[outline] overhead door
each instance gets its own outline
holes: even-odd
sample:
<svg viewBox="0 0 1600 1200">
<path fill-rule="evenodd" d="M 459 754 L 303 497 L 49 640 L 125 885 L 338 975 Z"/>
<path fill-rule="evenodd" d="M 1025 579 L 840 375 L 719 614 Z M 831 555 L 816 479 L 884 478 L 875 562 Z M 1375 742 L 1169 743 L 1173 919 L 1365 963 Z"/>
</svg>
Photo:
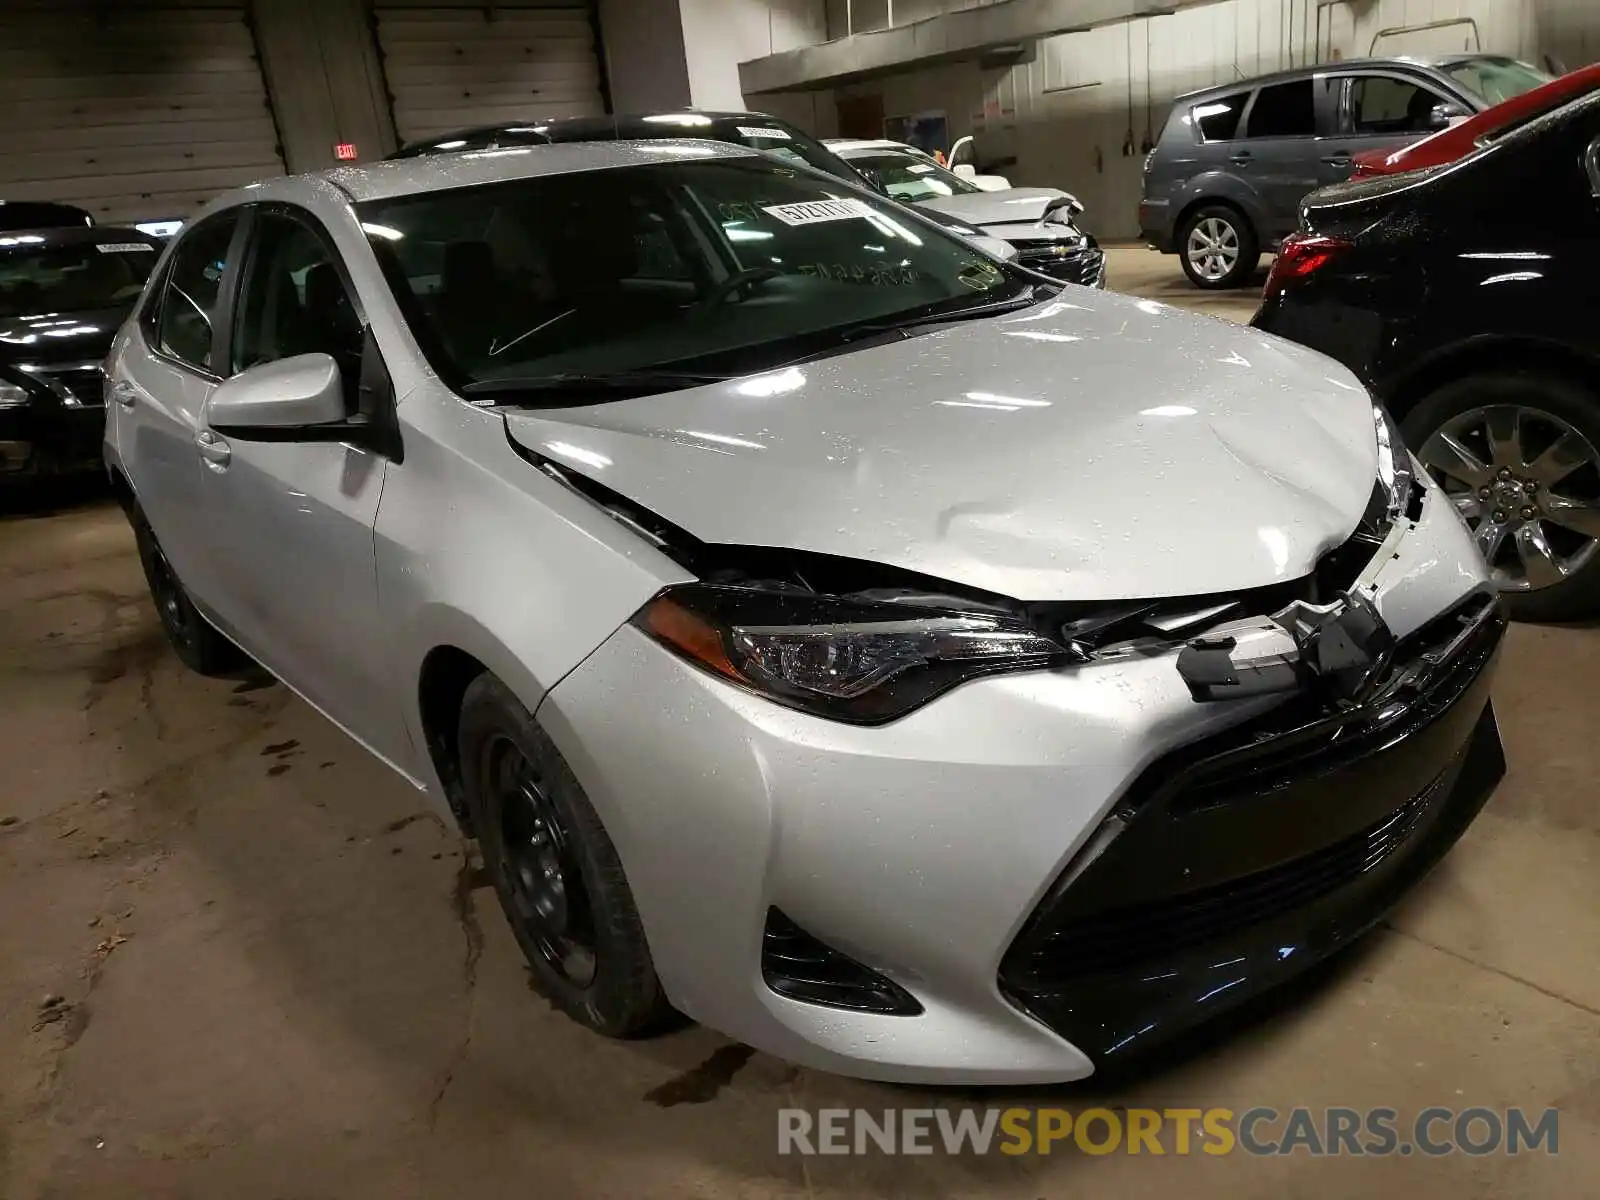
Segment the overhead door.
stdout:
<svg viewBox="0 0 1600 1200">
<path fill-rule="evenodd" d="M 79 0 L 6 0 L 0 32 L 0 200 L 57 200 L 83 205 L 102 223 L 183 216 L 224 189 L 284 171 L 244 3 L 187 4 L 175 2 L 108 3 Z"/>
<path fill-rule="evenodd" d="M 587 4 L 533 5 L 479 3 L 473 7 L 380 3 L 375 6 L 377 33 L 398 136 L 402 143 L 478 125 L 571 115 L 604 114 L 593 22 Z"/>
</svg>

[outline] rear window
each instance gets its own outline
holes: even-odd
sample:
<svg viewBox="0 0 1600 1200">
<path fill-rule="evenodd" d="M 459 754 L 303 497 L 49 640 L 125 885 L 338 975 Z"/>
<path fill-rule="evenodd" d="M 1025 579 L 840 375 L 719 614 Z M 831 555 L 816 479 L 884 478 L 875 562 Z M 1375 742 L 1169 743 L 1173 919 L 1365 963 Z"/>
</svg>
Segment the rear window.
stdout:
<svg viewBox="0 0 1600 1200">
<path fill-rule="evenodd" d="M 1191 119 L 1204 142 L 1215 142 L 1232 140 L 1237 134 L 1241 116 L 1249 95 L 1248 91 L 1218 98 L 1196 105 L 1191 111 Z"/>
<path fill-rule="evenodd" d="M 1245 136 L 1249 138 L 1292 137 L 1314 135 L 1316 131 L 1315 100 L 1312 80 L 1305 79 L 1261 88 L 1251 109 Z"/>
</svg>

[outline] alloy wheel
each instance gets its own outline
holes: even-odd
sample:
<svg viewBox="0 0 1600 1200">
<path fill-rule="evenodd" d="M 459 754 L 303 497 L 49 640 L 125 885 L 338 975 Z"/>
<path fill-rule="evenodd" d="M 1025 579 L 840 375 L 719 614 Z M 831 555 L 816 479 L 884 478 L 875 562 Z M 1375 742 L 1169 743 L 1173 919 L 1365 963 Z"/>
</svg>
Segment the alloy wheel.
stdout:
<svg viewBox="0 0 1600 1200">
<path fill-rule="evenodd" d="M 1503 591 L 1534 592 L 1559 584 L 1589 563 L 1600 540 L 1600 454 L 1586 437 L 1562 419 L 1535 407 L 1497 405 L 1472 409 L 1449 420 L 1426 439 L 1418 456 L 1464 516 L 1497 584 Z"/>
<path fill-rule="evenodd" d="M 1186 257 L 1197 274 L 1209 282 L 1219 282 L 1233 270 L 1240 257 L 1240 240 L 1238 231 L 1231 223 L 1220 217 L 1210 216 L 1198 221 L 1189 233 L 1186 248 Z"/>
<path fill-rule="evenodd" d="M 547 966 L 575 987 L 585 988 L 594 982 L 597 967 L 596 940 L 592 909 L 566 826 L 535 766 L 515 743 L 502 735 L 486 746 L 490 769 L 484 776 L 493 792 L 498 818 L 496 853 L 511 915 Z"/>
</svg>

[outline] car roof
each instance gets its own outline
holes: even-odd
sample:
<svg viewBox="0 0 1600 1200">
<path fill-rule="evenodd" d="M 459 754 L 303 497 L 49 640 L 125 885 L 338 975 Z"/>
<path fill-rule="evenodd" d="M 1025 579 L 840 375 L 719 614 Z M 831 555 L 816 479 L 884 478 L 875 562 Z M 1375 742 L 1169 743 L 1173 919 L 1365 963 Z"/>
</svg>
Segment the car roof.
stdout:
<svg viewBox="0 0 1600 1200">
<path fill-rule="evenodd" d="M 1512 61 L 1510 56 L 1481 53 L 1458 53 L 1438 56 L 1396 56 L 1352 58 L 1292 68 L 1212 85 L 1176 96 L 1175 104 L 1204 96 L 1239 92 L 1273 84 L 1307 78 L 1319 73 L 1331 73 L 1373 68 L 1404 69 L 1427 71 L 1478 59 Z"/>
<path fill-rule="evenodd" d="M 136 242 L 150 245 L 158 249 L 164 246 L 164 240 L 130 227 L 96 225 L 92 226 L 47 226 L 30 229 L 0 230 L 0 248 L 7 248 L 19 244 L 34 246 L 66 245 L 84 243 L 117 243 Z"/>
<path fill-rule="evenodd" d="M 564 142 L 388 160 L 360 166 L 337 167 L 314 176 L 331 182 L 353 200 L 360 202 L 509 180 L 684 160 L 687 156 L 699 159 L 762 157 L 757 150 L 707 139 L 674 139 Z M 256 190 L 270 190 L 273 181 L 255 186 Z"/>
<path fill-rule="evenodd" d="M 918 153 L 914 148 L 905 143 L 888 139 L 829 139 L 825 144 L 841 156 L 855 151 L 878 150 L 891 150 Z"/>
<path fill-rule="evenodd" d="M 587 135 L 602 134 L 614 138 L 620 130 L 648 122 L 670 124 L 673 117 L 683 117 L 685 129 L 692 128 L 693 118 L 704 118 L 713 123 L 748 121 L 789 127 L 789 123 L 777 117 L 760 112 L 698 109 L 686 107 L 600 116 L 581 116 L 501 122 L 470 127 L 415 140 L 401 147 L 398 153 L 438 146 L 442 143 L 458 140 L 469 141 L 506 133 L 534 134 L 547 137 L 552 142 L 578 140 Z"/>
</svg>

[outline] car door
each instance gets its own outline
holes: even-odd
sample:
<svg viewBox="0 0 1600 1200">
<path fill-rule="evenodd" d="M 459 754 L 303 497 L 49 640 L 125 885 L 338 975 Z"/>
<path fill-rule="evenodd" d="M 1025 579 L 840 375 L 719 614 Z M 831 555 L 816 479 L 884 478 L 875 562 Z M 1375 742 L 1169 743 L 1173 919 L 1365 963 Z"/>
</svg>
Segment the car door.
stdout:
<svg viewBox="0 0 1600 1200">
<path fill-rule="evenodd" d="M 1304 196 L 1328 182 L 1326 158 L 1331 154 L 1322 142 L 1333 131 L 1331 111 L 1327 99 L 1328 77 L 1318 74 L 1260 87 L 1244 115 L 1241 135 L 1230 148 L 1229 166 L 1251 181 L 1267 207 L 1265 240 L 1277 240 L 1296 228 L 1300 203 Z"/>
<path fill-rule="evenodd" d="M 231 634 L 270 670 L 380 756 L 399 762 L 407 744 L 386 661 L 387 645 L 377 613 L 373 527 L 389 459 L 372 449 L 328 441 L 247 439 L 236 429 L 225 437 L 212 428 L 207 408 L 191 451 L 201 464 L 200 502 L 220 583 L 217 604 Z M 295 206 L 259 206 L 253 213 L 234 302 L 227 368 L 230 377 L 298 354 L 327 354 L 338 364 L 349 413 L 361 412 L 363 380 L 385 376 L 344 266 L 327 233 L 312 214 Z M 381 388 L 381 403 L 393 404 Z"/>
<path fill-rule="evenodd" d="M 1445 126 L 1433 116 L 1436 106 L 1445 105 L 1460 113 L 1467 111 L 1458 100 L 1418 78 L 1396 72 L 1365 71 L 1348 74 L 1340 80 L 1339 128 L 1345 139 L 1344 144 L 1352 154 L 1373 151 L 1389 154 Z"/>
<path fill-rule="evenodd" d="M 217 357 L 223 349 L 217 323 L 242 245 L 241 210 L 233 209 L 210 217 L 183 234 L 141 309 L 135 335 L 127 341 L 108 371 L 110 437 L 133 486 L 142 511 L 184 587 L 202 608 L 211 608 L 217 586 L 206 550 L 200 496 L 201 472 L 194 449 L 203 407 L 222 376 Z"/>
</svg>

